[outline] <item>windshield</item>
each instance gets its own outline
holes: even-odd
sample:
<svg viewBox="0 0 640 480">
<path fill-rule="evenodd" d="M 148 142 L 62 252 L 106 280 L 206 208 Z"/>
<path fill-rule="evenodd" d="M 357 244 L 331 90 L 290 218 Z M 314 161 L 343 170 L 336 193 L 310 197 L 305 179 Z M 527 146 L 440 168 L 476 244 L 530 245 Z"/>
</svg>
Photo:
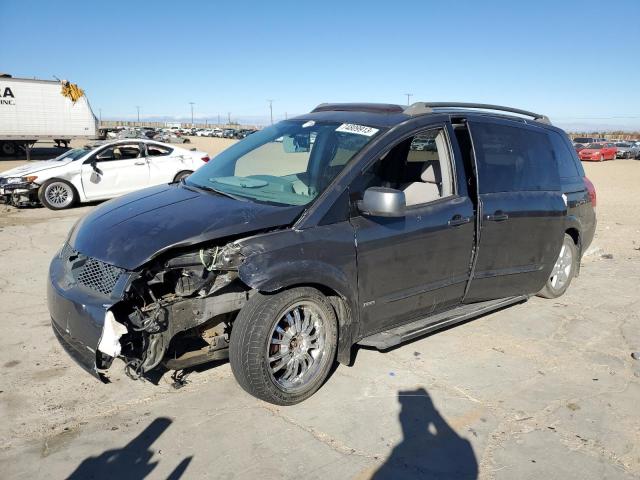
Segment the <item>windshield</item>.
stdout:
<svg viewBox="0 0 640 480">
<path fill-rule="evenodd" d="M 65 152 L 59 156 L 54 159 L 55 161 L 68 160 L 76 160 L 82 157 L 88 153 L 90 149 L 82 148 L 75 148 L 77 149 L 72 149 Z"/>
<path fill-rule="evenodd" d="M 299 206 L 308 204 L 324 190 L 354 156 L 379 133 L 378 129 L 361 125 L 306 121 L 284 121 L 255 133 L 225 151 L 197 170 L 185 180 L 185 185 L 217 191 L 229 196 L 261 202 Z"/>
<path fill-rule="evenodd" d="M 598 150 L 602 148 L 602 144 L 592 143 L 585 148 L 590 149 L 594 149 Z"/>
</svg>

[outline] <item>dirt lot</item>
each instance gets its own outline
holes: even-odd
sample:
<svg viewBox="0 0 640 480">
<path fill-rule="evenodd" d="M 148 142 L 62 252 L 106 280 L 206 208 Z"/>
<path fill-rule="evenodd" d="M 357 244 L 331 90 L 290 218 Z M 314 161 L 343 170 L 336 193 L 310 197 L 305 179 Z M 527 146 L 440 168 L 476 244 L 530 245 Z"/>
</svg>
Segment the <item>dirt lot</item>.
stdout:
<svg viewBox="0 0 640 480">
<path fill-rule="evenodd" d="M 0 366 L 0 466 L 3 478 L 108 478 L 179 478 L 183 472 L 186 478 L 476 478 L 637 478 L 640 474 L 640 362 L 632 359 L 631 352 L 640 350 L 640 161 L 617 161 L 584 165 L 598 192 L 598 232 L 580 275 L 566 295 L 555 301 L 535 298 L 526 303 L 424 338 L 386 353 L 360 349 L 353 367 L 339 366 L 323 388 L 311 399 L 294 407 L 280 408 L 255 400 L 237 387 L 227 363 L 189 374 L 187 386 L 174 390 L 167 375 L 158 386 L 127 380 L 119 364 L 114 365 L 111 385 L 102 385 L 78 368 L 53 338 L 44 296 L 48 263 L 76 219 L 93 209 L 93 205 L 56 213 L 42 208 L 21 210 L 0 206 Z M 216 147 L 211 139 L 198 139 L 192 144 L 213 154 Z"/>
</svg>

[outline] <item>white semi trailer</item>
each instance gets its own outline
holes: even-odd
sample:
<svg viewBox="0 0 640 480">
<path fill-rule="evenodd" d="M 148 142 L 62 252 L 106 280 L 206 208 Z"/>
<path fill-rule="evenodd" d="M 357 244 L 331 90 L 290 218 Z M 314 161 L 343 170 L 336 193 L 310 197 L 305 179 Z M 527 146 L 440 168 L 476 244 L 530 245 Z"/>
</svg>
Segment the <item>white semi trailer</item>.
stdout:
<svg viewBox="0 0 640 480">
<path fill-rule="evenodd" d="M 46 140 L 65 145 L 72 139 L 84 138 L 89 139 L 97 137 L 98 123 L 84 94 L 74 102 L 70 97 L 63 95 L 61 82 L 57 81 L 16 78 L 3 74 L 0 78 L 0 155 L 13 156 L 24 150 L 28 157 L 30 149 L 35 142 Z"/>
</svg>

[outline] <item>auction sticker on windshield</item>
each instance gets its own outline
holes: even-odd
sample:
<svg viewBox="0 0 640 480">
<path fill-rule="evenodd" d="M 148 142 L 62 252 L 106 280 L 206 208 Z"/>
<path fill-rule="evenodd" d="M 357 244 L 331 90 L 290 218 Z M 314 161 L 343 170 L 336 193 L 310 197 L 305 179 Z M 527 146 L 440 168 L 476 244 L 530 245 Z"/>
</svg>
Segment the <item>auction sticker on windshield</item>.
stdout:
<svg viewBox="0 0 640 480">
<path fill-rule="evenodd" d="M 357 134 L 366 136 L 371 137 L 379 131 L 378 129 L 366 126 L 354 124 L 349 124 L 345 123 L 336 128 L 335 132 L 341 132 Z"/>
</svg>

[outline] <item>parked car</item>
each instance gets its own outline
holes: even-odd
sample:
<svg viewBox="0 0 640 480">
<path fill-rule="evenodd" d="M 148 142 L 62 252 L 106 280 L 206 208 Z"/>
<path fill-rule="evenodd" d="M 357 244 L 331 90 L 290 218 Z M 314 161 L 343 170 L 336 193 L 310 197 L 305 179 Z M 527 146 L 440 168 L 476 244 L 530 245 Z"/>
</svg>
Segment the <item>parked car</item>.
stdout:
<svg viewBox="0 0 640 480">
<path fill-rule="evenodd" d="M 191 143 L 191 141 L 188 137 L 179 135 L 180 134 L 165 132 L 161 132 L 154 136 L 153 140 L 166 143 L 179 144 Z"/>
<path fill-rule="evenodd" d="M 223 132 L 223 138 L 234 138 L 236 133 L 235 129 L 224 129 Z"/>
<path fill-rule="evenodd" d="M 53 210 L 68 208 L 77 203 L 108 199 L 150 186 L 176 181 L 186 177 L 209 160 L 208 154 L 200 151 L 192 151 L 148 140 L 134 139 L 107 142 L 70 150 L 51 160 L 33 162 L 2 173 L 0 177 L 0 195 L 4 202 L 19 206 L 35 206 L 41 204 Z"/>
<path fill-rule="evenodd" d="M 627 159 L 632 158 L 630 159 L 640 158 L 640 147 L 633 143 L 627 142 L 618 142 L 614 144 L 616 145 L 617 151 L 616 158 Z"/>
<path fill-rule="evenodd" d="M 615 160 L 617 152 L 617 149 L 615 145 L 611 143 L 592 143 L 587 145 L 584 149 L 580 150 L 579 155 L 580 160 L 585 161 L 594 161 Z"/>
<path fill-rule="evenodd" d="M 586 148 L 586 146 L 581 144 L 576 144 L 578 143 L 574 144 L 574 147 L 577 153 L 578 153 L 582 150 Z"/>
<path fill-rule="evenodd" d="M 229 357 L 233 374 L 245 391 L 270 403 L 288 405 L 307 399 L 325 382 L 335 360 L 350 365 L 355 343 L 385 350 L 424 334 L 528 299 L 532 294 L 555 299 L 567 290 L 594 235 L 596 195 L 565 133 L 541 115 L 493 105 L 417 103 L 411 106 L 364 104 L 322 104 L 310 113 L 266 128 L 235 144 L 183 181 L 146 189 L 98 206 L 74 226 L 65 244 L 51 262 L 48 285 L 48 303 L 55 334 L 70 355 L 96 377 L 103 378 L 116 358 L 122 358 L 130 378 L 145 376 L 158 367 L 178 369 Z M 435 149 L 418 151 L 410 148 L 415 138 L 434 141 Z M 528 121 L 495 110 L 530 116 Z"/>
</svg>

